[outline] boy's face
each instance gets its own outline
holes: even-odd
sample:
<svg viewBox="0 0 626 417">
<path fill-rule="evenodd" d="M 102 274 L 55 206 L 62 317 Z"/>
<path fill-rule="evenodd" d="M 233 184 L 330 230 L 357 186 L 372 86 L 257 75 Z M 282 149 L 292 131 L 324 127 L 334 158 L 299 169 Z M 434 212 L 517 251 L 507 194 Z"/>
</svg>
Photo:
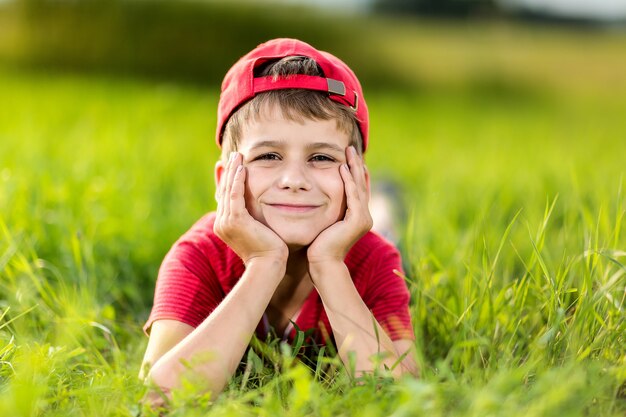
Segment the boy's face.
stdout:
<svg viewBox="0 0 626 417">
<path fill-rule="evenodd" d="M 349 145 L 349 137 L 347 133 L 338 130 L 334 119 L 325 121 L 305 119 L 301 123 L 286 119 L 280 110 L 268 109 L 259 119 L 250 121 L 243 129 L 238 148 L 243 157 L 243 163 L 247 170 L 245 193 L 246 208 L 253 218 L 272 229 L 293 250 L 309 245 L 322 231 L 343 218 L 346 208 L 344 186 L 339 170 L 341 164 L 346 162 L 345 150 Z M 216 171 L 218 182 L 222 176 L 223 164 L 220 160 Z"/>
</svg>

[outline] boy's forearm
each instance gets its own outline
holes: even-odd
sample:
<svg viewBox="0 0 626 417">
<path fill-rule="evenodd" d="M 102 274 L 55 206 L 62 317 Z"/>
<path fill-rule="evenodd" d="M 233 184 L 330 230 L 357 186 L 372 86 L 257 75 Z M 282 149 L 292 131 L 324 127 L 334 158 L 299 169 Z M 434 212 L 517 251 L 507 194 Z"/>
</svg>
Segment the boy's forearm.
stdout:
<svg viewBox="0 0 626 417">
<path fill-rule="evenodd" d="M 148 379 L 159 387 L 167 391 L 180 386 L 181 379 L 189 370 L 193 378 L 200 377 L 207 385 L 207 389 L 216 395 L 222 391 L 227 382 L 234 373 L 265 310 L 273 294 L 285 273 L 285 263 L 281 260 L 267 260 L 259 258 L 250 262 L 241 278 L 232 290 L 204 322 L 177 345 L 157 361 L 151 368 Z"/>
<path fill-rule="evenodd" d="M 355 369 L 357 373 L 373 371 L 376 365 L 372 360 L 372 356 L 380 353 L 385 356 L 379 364 L 384 365 L 391 369 L 398 359 L 393 343 L 389 337 L 376 320 L 358 293 L 353 283 L 346 265 L 342 262 L 332 262 L 309 267 L 312 279 L 324 305 L 339 351 L 340 358 L 347 367 L 351 351 L 356 355 Z M 394 375 L 399 376 L 402 371 L 398 365 L 393 371 Z"/>
</svg>

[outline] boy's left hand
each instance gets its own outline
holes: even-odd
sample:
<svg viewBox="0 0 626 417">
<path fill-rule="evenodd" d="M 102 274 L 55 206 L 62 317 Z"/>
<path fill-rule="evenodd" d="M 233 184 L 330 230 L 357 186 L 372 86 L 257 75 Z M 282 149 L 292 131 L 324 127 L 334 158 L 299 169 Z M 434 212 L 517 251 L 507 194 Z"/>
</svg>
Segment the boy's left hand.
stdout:
<svg viewBox="0 0 626 417">
<path fill-rule="evenodd" d="M 350 249 L 357 241 L 371 229 L 373 222 L 368 205 L 370 196 L 365 165 L 362 158 L 356 152 L 353 146 L 346 148 L 347 164 L 342 164 L 339 170 L 344 184 L 347 206 L 344 219 L 335 223 L 320 233 L 307 249 L 307 256 L 310 267 L 330 262 L 342 262 Z"/>
</svg>

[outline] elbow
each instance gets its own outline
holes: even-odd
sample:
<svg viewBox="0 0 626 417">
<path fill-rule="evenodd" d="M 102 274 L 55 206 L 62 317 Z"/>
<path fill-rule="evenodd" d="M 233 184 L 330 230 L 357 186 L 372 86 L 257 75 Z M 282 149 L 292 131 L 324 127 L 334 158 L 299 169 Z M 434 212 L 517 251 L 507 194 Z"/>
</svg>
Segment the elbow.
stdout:
<svg viewBox="0 0 626 417">
<path fill-rule="evenodd" d="M 142 364 L 138 375 L 139 379 L 143 381 L 145 385 L 164 387 L 168 385 L 166 381 L 168 374 L 170 378 L 173 373 L 172 370 L 164 369 L 166 364 L 162 362 L 159 357 L 153 364 L 149 360 L 144 360 Z"/>
<path fill-rule="evenodd" d="M 203 395 L 210 393 L 212 398 L 216 398 L 224 389 L 228 380 L 227 378 L 220 378 L 219 372 L 214 369 L 191 364 L 185 361 L 166 361 L 159 359 L 149 370 L 144 380 L 145 385 L 149 386 L 149 390 L 154 391 L 162 397 L 170 398 L 172 391 L 181 388 L 193 390 L 189 394 L 194 395 L 198 394 Z"/>
<path fill-rule="evenodd" d="M 163 409 L 167 409 L 171 398 L 170 389 L 162 379 L 162 374 L 153 367 L 146 363 L 142 364 L 142 368 L 139 373 L 139 377 L 144 383 L 147 389 L 140 403 L 148 407 L 153 410 Z"/>
<path fill-rule="evenodd" d="M 153 366 L 146 366 L 143 370 L 143 376 L 144 384 L 158 391 L 168 392 L 176 386 L 178 372 L 173 369 L 166 369 L 170 367 L 158 360 Z M 140 379 L 142 375 L 140 372 Z"/>
</svg>

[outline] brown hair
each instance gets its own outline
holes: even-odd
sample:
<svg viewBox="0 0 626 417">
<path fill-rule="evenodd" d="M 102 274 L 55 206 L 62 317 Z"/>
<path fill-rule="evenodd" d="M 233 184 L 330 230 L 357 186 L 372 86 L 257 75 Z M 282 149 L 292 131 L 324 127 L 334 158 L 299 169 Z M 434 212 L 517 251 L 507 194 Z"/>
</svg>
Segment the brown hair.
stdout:
<svg viewBox="0 0 626 417">
<path fill-rule="evenodd" d="M 350 139 L 350 144 L 354 146 L 358 153 L 362 155 L 362 139 L 354 111 L 348 107 L 329 99 L 327 93 L 303 89 L 285 89 L 262 92 L 236 110 L 227 122 L 224 131 L 222 147 L 222 158 L 237 150 L 243 128 L 249 119 L 258 120 L 264 108 L 276 105 L 280 108 L 284 117 L 293 121 L 301 121 L 305 119 L 322 120 L 336 119 L 338 129 L 348 134 Z M 255 70 L 255 77 L 265 76 L 282 77 L 298 74 L 318 76 L 324 76 L 316 62 L 311 58 L 300 56 L 289 56 L 276 61 L 269 62 Z"/>
</svg>

